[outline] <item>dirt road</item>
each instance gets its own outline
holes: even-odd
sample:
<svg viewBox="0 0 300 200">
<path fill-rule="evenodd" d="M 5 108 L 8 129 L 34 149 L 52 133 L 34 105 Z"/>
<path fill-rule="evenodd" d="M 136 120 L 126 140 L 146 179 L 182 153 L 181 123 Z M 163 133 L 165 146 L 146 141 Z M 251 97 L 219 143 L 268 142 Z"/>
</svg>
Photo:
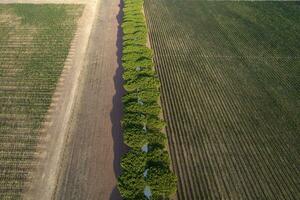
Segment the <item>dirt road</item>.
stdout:
<svg viewBox="0 0 300 200">
<path fill-rule="evenodd" d="M 1 0 L 0 3 L 32 3 L 41 4 L 46 3 L 85 4 L 85 9 L 69 53 L 62 76 L 60 78 L 47 119 L 47 123 L 42 131 L 47 135 L 41 143 L 44 152 L 39 152 L 39 162 L 37 171 L 32 174 L 32 179 L 28 184 L 28 189 L 23 196 L 24 199 L 39 199 L 48 200 L 52 199 L 75 200 L 81 200 L 107 199 L 116 200 L 121 199 L 116 186 L 117 177 L 120 172 L 120 158 L 124 148 L 121 133 L 120 123 L 122 108 L 121 97 L 123 93 L 120 62 L 121 56 L 121 30 L 120 25 L 121 21 L 120 4 L 121 0 Z"/>
<path fill-rule="evenodd" d="M 120 65 L 121 37 L 120 22 L 121 24 L 120 0 L 101 0 L 99 9 L 97 10 L 96 19 L 92 29 L 85 60 L 84 70 L 81 76 L 80 86 L 71 118 L 71 123 L 68 135 L 69 136 L 65 150 L 57 187 L 55 199 L 63 200 L 67 199 L 78 200 L 96 200 L 121 199 L 116 187 L 116 178 L 120 172 L 119 164 L 121 153 L 123 150 L 123 143 L 120 131 L 120 123 L 122 107 L 121 98 L 123 92 L 121 88 L 121 69 Z"/>
<path fill-rule="evenodd" d="M 62 4 L 60 3 L 67 4 L 88 4 L 93 3 L 97 0 L 1 0 L 0 3 L 1 5 L 1 3 L 5 4 L 9 3 L 22 3 L 39 4 L 46 4 L 44 3 L 51 4 Z"/>
</svg>

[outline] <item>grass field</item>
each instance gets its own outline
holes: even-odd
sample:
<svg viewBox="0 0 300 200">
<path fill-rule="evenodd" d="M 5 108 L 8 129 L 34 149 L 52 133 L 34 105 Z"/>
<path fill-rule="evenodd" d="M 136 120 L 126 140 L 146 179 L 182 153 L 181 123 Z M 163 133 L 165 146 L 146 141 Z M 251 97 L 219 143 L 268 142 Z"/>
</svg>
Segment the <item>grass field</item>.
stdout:
<svg viewBox="0 0 300 200">
<path fill-rule="evenodd" d="M 26 183 L 30 181 L 29 176 L 30 172 L 36 167 L 38 157 L 38 153 L 44 150 L 37 146 L 39 141 L 42 137 L 40 130 L 42 126 L 42 122 L 47 122 L 45 115 L 48 111 L 57 82 L 62 70 L 76 29 L 77 23 L 82 11 L 82 6 L 64 5 L 44 5 L 22 4 L 12 4 L 10 5 L 0 5 L 0 199 L 18 199 L 25 187 Z"/>
<path fill-rule="evenodd" d="M 179 180 L 177 196 L 179 200 L 218 199 L 297 199 L 300 195 L 300 135 L 300 78 L 300 17 L 299 12 L 300 4 L 296 2 L 214 2 L 179 0 L 145 0 L 145 11 L 151 44 L 154 50 L 156 67 L 161 81 L 162 104 L 167 125 L 167 131 L 173 166 Z"/>
</svg>

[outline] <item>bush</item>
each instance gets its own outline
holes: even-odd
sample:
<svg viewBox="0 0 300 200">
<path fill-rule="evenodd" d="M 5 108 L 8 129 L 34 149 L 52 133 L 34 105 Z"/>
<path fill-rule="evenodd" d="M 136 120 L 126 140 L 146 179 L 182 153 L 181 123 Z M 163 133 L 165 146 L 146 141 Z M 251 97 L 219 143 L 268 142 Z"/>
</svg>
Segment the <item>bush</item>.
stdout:
<svg viewBox="0 0 300 200">
<path fill-rule="evenodd" d="M 164 122 L 157 116 L 148 115 L 146 116 L 139 113 L 125 113 L 122 120 L 122 126 L 124 130 L 128 128 L 136 128 L 142 130 L 143 130 L 144 126 L 146 126 L 147 130 L 152 130 L 159 131 L 165 126 L 165 122 Z"/>
<path fill-rule="evenodd" d="M 152 144 L 151 149 L 147 156 L 147 163 L 146 168 L 156 167 L 163 168 L 169 168 L 170 162 L 169 155 L 167 151 L 161 148 L 154 145 L 153 146 Z"/>
<path fill-rule="evenodd" d="M 176 192 L 177 179 L 174 173 L 171 172 L 168 168 L 154 167 L 150 167 L 147 174 L 147 177 L 145 178 L 146 184 L 150 186 L 152 194 L 152 199 L 161 199 L 167 197 Z"/>
<path fill-rule="evenodd" d="M 156 91 L 145 91 L 135 92 L 127 93 L 127 94 L 123 96 L 122 100 L 125 105 L 128 102 L 138 102 L 138 99 L 140 99 L 144 101 L 151 102 L 157 102 L 159 97 L 159 92 L 155 90 Z"/>
<path fill-rule="evenodd" d="M 127 128 L 125 129 L 124 130 L 124 142 L 131 148 L 136 150 L 140 150 L 144 145 L 149 144 L 150 146 L 162 148 L 164 147 L 166 142 L 166 135 L 160 132 L 154 131 L 150 129 L 147 130 L 147 132 L 142 129 L 132 128 Z"/>
<path fill-rule="evenodd" d="M 127 171 L 128 171 L 129 175 L 130 173 L 137 174 L 143 174 L 143 171 L 144 173 L 147 162 L 147 154 L 141 151 L 130 151 L 130 152 L 126 154 L 122 157 L 121 166 L 124 172 Z"/>
<path fill-rule="evenodd" d="M 128 45 L 126 46 L 124 46 L 122 50 L 124 56 L 125 55 L 129 53 L 138 53 L 148 55 L 146 54 L 151 55 L 151 59 L 152 58 L 153 52 L 148 48 L 144 46 Z"/>
<path fill-rule="evenodd" d="M 122 64 L 125 69 L 126 70 L 130 69 L 132 70 L 136 70 L 136 68 L 140 66 L 145 67 L 153 67 L 154 65 L 153 61 L 148 59 L 142 59 L 140 60 L 129 60 L 123 61 L 123 63 Z M 124 43 L 129 43 L 131 42 L 137 44 L 140 42 L 143 43 L 143 41 L 131 40 L 127 40 L 129 41 L 124 41 Z"/>
<path fill-rule="evenodd" d="M 138 72 L 137 69 L 131 70 L 126 70 L 123 74 L 124 81 L 125 80 L 133 80 L 137 79 L 141 77 L 154 77 L 156 75 L 152 68 L 146 67 L 138 67 Z"/>
<path fill-rule="evenodd" d="M 125 104 L 123 111 L 125 114 L 128 113 L 137 113 L 145 115 L 158 115 L 161 111 L 161 109 L 158 103 L 154 102 L 146 103 L 148 102 L 143 102 L 143 104 L 139 104 L 138 102 L 130 102 Z"/>
<path fill-rule="evenodd" d="M 140 91 L 144 89 L 157 89 L 157 91 L 159 86 L 160 86 L 159 80 L 157 78 L 153 77 L 140 77 L 140 78 L 132 80 L 128 79 L 130 80 L 125 81 L 124 85 L 123 85 L 125 90 L 129 92 L 134 91 Z"/>
<path fill-rule="evenodd" d="M 126 172 L 122 172 L 118 179 L 118 188 L 120 192 L 120 193 L 124 200 L 141 200 L 145 199 L 143 192 L 144 188 L 145 182 L 143 175 L 143 174 L 136 176 L 136 174 L 131 173 L 128 171 L 124 171 Z"/>
<path fill-rule="evenodd" d="M 123 62 L 130 61 L 134 61 L 145 60 L 149 61 L 150 60 L 151 62 L 152 58 L 151 57 L 152 53 L 150 52 L 144 52 L 142 53 L 138 52 L 134 53 L 132 52 L 129 54 L 125 54 L 122 56 L 122 60 Z"/>
</svg>

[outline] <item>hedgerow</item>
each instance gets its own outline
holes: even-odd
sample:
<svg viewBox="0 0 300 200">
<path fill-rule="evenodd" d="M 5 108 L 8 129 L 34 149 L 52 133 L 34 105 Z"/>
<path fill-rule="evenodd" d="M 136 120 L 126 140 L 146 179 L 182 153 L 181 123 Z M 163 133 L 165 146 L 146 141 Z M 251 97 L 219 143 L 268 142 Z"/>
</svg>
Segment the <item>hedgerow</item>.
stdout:
<svg viewBox="0 0 300 200">
<path fill-rule="evenodd" d="M 149 145 L 154 144 L 158 146 L 158 145 L 162 147 L 165 145 L 166 140 L 166 136 L 160 132 L 152 130 L 142 131 L 140 129 L 136 128 L 127 128 L 125 129 L 124 130 L 124 141 L 130 148 L 135 149 L 141 149 L 144 145 L 149 144 Z"/>
<path fill-rule="evenodd" d="M 125 90 L 129 91 L 129 92 L 138 90 L 142 90 L 143 88 L 148 89 L 157 89 L 159 86 L 159 80 L 157 78 L 153 77 L 148 77 L 142 76 L 136 79 L 129 79 L 125 80 L 125 82 L 124 86 Z"/>
<path fill-rule="evenodd" d="M 160 83 L 158 78 L 154 69 L 153 56 L 152 50 L 147 47 L 147 30 L 144 16 L 142 12 L 143 4 L 144 0 L 124 0 L 125 4 L 123 22 L 122 26 L 123 32 L 123 49 L 122 64 L 124 68 L 123 78 L 124 80 L 124 87 L 127 93 L 122 98 L 124 106 L 123 113 L 122 125 L 124 137 L 124 142 L 131 148 L 130 152 L 123 156 L 121 161 L 122 173 L 118 180 L 118 187 L 122 196 L 125 200 L 160 199 L 166 199 L 176 191 L 177 178 L 170 169 L 170 164 L 169 155 L 166 150 L 166 135 L 161 131 L 165 125 L 164 121 L 159 116 L 161 111 L 161 107 L 159 103 L 159 91 Z M 148 195 L 144 192 L 146 189 L 151 192 Z"/>
<path fill-rule="evenodd" d="M 146 129 L 148 133 L 148 130 L 156 130 L 156 131 L 160 130 L 164 127 L 165 123 L 157 116 L 149 115 L 145 115 L 138 113 L 125 113 L 123 117 L 122 122 L 123 129 L 129 128 L 132 127 L 139 128 L 141 131 L 145 129 Z"/>
</svg>

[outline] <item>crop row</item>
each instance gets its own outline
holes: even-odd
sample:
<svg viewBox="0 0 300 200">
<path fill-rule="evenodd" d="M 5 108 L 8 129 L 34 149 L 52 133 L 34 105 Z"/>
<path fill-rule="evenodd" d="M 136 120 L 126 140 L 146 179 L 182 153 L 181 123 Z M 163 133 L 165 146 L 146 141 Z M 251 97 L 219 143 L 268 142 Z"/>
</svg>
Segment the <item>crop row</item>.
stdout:
<svg viewBox="0 0 300 200">
<path fill-rule="evenodd" d="M 148 0 L 145 8 L 148 21 L 151 42 L 155 51 L 155 61 L 158 65 L 158 72 L 162 82 L 162 101 L 168 124 L 167 130 L 174 169 L 179 178 L 178 191 L 178 199 L 295 199 L 299 191 L 297 184 L 298 170 L 294 168 L 297 155 L 297 144 L 290 141 L 297 140 L 298 131 L 291 125 L 286 123 L 287 117 L 282 108 L 294 104 L 291 98 L 295 95 L 293 91 L 297 86 L 291 82 L 295 76 L 291 73 L 291 69 L 296 69 L 296 60 L 292 62 L 282 54 L 268 54 L 261 59 L 255 54 L 262 53 L 255 48 L 253 52 L 246 49 L 250 46 L 242 44 L 238 35 L 244 35 L 251 45 L 256 46 L 256 41 L 263 42 L 261 37 L 246 37 L 247 31 L 237 29 L 234 34 L 228 34 L 228 31 L 233 31 L 238 24 L 246 22 L 237 17 L 232 19 L 232 24 L 227 21 L 215 23 L 216 15 L 220 16 L 220 12 L 229 8 L 236 11 L 243 6 L 237 3 L 235 8 L 213 3 L 211 7 L 205 8 L 211 3 L 205 2 L 181 5 L 177 2 L 171 5 L 167 0 Z M 234 38 L 230 41 L 235 51 L 231 50 L 224 35 Z M 268 51 L 269 45 L 265 45 L 264 53 Z M 277 104 L 284 99 L 284 103 L 282 107 Z M 212 10 L 217 8 L 219 12 L 212 14 Z M 226 15 L 221 15 L 220 20 L 226 19 Z M 284 98 L 278 95 L 284 90 Z M 269 10 L 274 10 L 270 2 Z M 280 78 L 287 73 L 289 77 Z M 293 124 L 292 119 L 287 122 Z M 280 90 L 275 89 L 277 84 Z M 221 38 L 216 40 L 218 34 Z M 281 14 L 272 14 L 276 16 Z"/>
<path fill-rule="evenodd" d="M 77 19 L 81 14 L 82 7 L 65 5 L 61 6 L 55 5 L 45 5 L 16 4 L 12 5 L 0 5 L 0 199 L 12 199 L 16 200 L 21 198 L 23 192 L 26 188 L 31 179 L 31 173 L 42 162 L 38 161 L 45 150 L 45 137 L 43 124 L 49 122 L 49 118 L 45 117 L 46 113 L 53 109 L 51 102 L 55 102 L 59 96 L 58 92 L 54 94 L 54 90 L 58 87 L 57 83 L 61 73 L 65 72 L 63 69 L 69 50 L 76 28 Z M 3 13 L 8 13 L 11 18 L 7 18 Z"/>
<path fill-rule="evenodd" d="M 165 124 L 159 116 L 161 112 L 161 107 L 159 103 L 159 89 L 160 83 L 154 69 L 154 64 L 152 60 L 153 53 L 147 46 L 147 30 L 144 16 L 142 11 L 144 0 L 125 0 L 123 23 L 122 22 L 123 36 L 123 49 L 122 64 L 124 68 L 123 78 L 125 82 L 124 87 L 127 93 L 123 97 L 123 101 L 124 105 L 122 125 L 124 137 L 124 142 L 131 148 L 130 152 L 123 156 L 121 163 L 122 173 L 118 181 L 118 186 L 121 194 L 124 199 L 140 200 L 143 199 L 158 199 L 167 198 L 176 191 L 177 178 L 170 169 L 170 165 L 169 156 L 165 146 L 166 142 L 166 138 L 165 134 L 161 132 Z"/>
</svg>

